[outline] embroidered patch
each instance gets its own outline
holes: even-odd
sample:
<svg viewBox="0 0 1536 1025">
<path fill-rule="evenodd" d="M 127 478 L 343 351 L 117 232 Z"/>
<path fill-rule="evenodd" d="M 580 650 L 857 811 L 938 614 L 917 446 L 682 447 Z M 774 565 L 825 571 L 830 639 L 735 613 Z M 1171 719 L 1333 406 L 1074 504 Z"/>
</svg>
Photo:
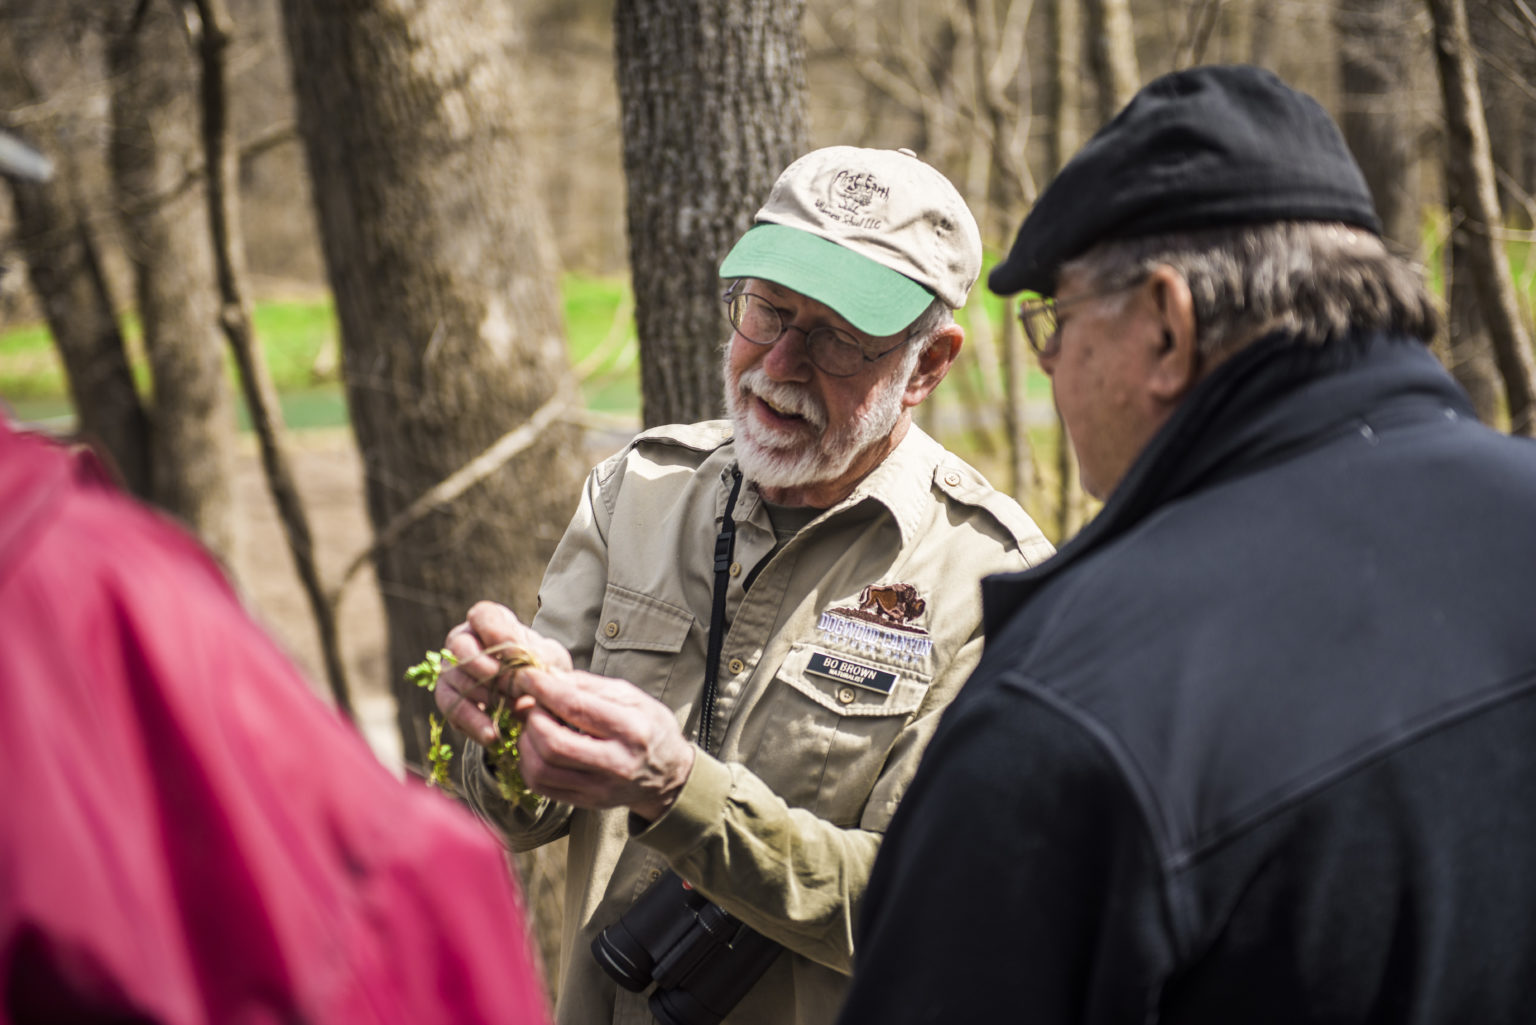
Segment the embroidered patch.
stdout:
<svg viewBox="0 0 1536 1025">
<path fill-rule="evenodd" d="M 853 614 L 873 617 L 874 621 L 902 627 L 919 616 L 926 610 L 926 602 L 912 585 L 901 583 L 882 585 L 867 585 L 860 594 L 858 610 Z M 840 609 L 835 611 L 844 612 L 851 611 Z"/>
<path fill-rule="evenodd" d="M 859 649 L 912 661 L 926 657 L 932 651 L 932 642 L 926 630 L 911 624 L 926 611 L 926 601 L 910 583 L 868 584 L 860 594 L 857 607 L 838 607 L 822 612 L 817 629 L 829 638 L 850 642 Z"/>
<path fill-rule="evenodd" d="M 885 695 L 890 693 L 897 679 L 896 674 L 860 664 L 829 654 L 814 651 L 805 672 L 841 682 L 847 683 Z"/>
<path fill-rule="evenodd" d="M 816 207 L 826 217 L 853 227 L 875 229 L 883 228 L 886 203 L 890 193 L 890 187 L 881 183 L 872 173 L 843 169 L 835 174 L 829 185 L 826 199 L 816 199 Z"/>
</svg>

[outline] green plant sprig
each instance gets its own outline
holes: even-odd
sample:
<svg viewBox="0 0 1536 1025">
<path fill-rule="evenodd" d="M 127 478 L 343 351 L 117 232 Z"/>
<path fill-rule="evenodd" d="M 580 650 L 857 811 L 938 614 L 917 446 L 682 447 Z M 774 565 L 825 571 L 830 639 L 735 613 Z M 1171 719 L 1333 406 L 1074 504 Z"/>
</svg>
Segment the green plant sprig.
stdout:
<svg viewBox="0 0 1536 1025">
<path fill-rule="evenodd" d="M 498 739 L 487 748 L 487 757 L 494 772 L 499 792 L 504 799 L 532 812 L 540 799 L 530 791 L 520 772 L 518 742 L 523 724 L 512 715 L 504 697 L 499 697 L 496 706 L 489 712 L 498 732 Z M 454 747 L 442 739 L 444 723 L 434 715 L 429 717 L 428 767 L 427 782 L 448 792 L 455 792 L 450 773 Z M 405 671 L 406 680 L 429 691 L 434 691 L 443 670 L 458 664 L 455 657 L 447 648 L 427 652 L 423 660 Z M 498 655 L 502 652 L 512 652 L 511 656 L 502 658 L 504 673 L 523 666 L 541 667 L 539 660 L 507 643 L 487 649 L 486 654 Z"/>
</svg>

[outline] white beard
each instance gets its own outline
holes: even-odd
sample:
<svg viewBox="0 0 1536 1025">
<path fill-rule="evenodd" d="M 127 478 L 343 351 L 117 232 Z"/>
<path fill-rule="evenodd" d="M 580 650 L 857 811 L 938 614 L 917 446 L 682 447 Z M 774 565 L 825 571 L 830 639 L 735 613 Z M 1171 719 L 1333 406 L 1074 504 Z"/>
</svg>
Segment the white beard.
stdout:
<svg viewBox="0 0 1536 1025">
<path fill-rule="evenodd" d="M 827 410 L 811 392 L 801 386 L 774 381 L 757 365 L 731 380 L 728 348 L 724 373 L 726 405 L 733 424 L 737 460 L 745 476 L 761 487 L 777 488 L 802 487 L 840 478 L 869 446 L 889 436 L 904 410 L 902 399 L 909 374 L 901 372 L 876 385 L 868 401 L 849 423 L 829 429 Z M 766 400 L 776 408 L 802 416 L 816 432 L 814 440 L 805 441 L 804 432 L 780 433 L 761 425 L 748 409 L 751 395 Z"/>
</svg>

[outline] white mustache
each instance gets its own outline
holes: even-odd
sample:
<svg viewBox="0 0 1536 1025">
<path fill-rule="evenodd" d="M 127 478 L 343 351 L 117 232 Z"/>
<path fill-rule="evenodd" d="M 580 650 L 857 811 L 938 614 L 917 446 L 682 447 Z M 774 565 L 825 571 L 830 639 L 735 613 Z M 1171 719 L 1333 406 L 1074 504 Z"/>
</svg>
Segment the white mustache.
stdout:
<svg viewBox="0 0 1536 1025">
<path fill-rule="evenodd" d="M 815 397 L 801 387 L 772 380 L 761 367 L 754 367 L 742 373 L 738 380 L 738 389 L 744 394 L 755 395 L 780 410 L 801 416 L 819 430 L 825 430 L 827 423 L 827 414 L 825 409 Z"/>
</svg>

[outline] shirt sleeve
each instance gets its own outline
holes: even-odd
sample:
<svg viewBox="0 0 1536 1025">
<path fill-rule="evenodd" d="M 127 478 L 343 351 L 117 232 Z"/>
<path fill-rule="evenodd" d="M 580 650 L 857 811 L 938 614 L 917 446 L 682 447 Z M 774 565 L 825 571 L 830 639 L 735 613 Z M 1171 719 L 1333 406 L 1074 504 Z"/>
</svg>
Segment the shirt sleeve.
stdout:
<svg viewBox="0 0 1536 1025">
<path fill-rule="evenodd" d="M 676 803 L 649 826 L 635 815 L 629 819 L 635 840 L 665 856 L 671 867 L 719 905 L 761 933 L 792 950 L 845 974 L 851 969 L 853 909 L 861 898 L 881 837 L 868 829 L 841 829 L 803 809 L 791 807 L 743 764 L 722 762 L 696 748 L 694 767 Z"/>
<path fill-rule="evenodd" d="M 934 740 L 910 793 L 895 817 L 874 871 L 858 930 L 859 947 L 853 982 L 840 1024 L 1027 1020 L 1042 1025 L 1150 1021 L 1172 957 L 1158 866 L 1141 807 L 1099 739 L 1066 711 L 1005 682 L 974 679 Z"/>
</svg>

